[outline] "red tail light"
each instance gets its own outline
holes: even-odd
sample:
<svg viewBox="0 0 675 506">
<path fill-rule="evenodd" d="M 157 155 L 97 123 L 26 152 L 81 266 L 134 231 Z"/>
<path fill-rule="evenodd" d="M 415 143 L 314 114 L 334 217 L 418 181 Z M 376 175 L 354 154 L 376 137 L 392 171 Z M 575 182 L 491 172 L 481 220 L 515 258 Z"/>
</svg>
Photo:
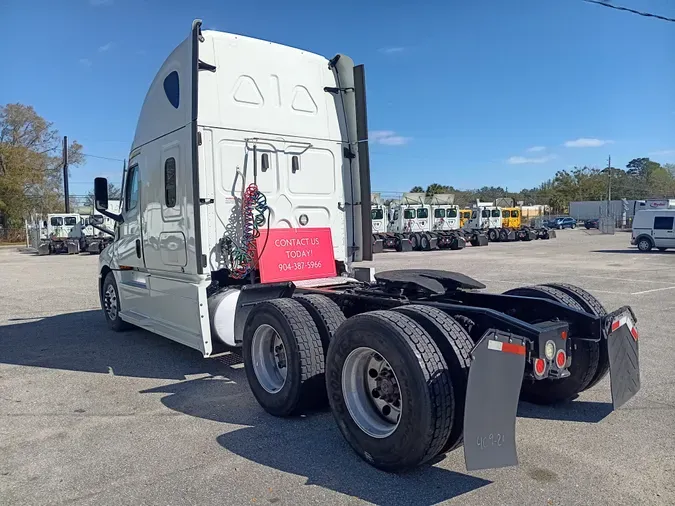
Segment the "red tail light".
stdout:
<svg viewBox="0 0 675 506">
<path fill-rule="evenodd" d="M 560 369 L 564 368 L 567 359 L 565 351 L 561 350 L 559 350 L 556 355 L 556 364 L 559 369 Z"/>
<path fill-rule="evenodd" d="M 542 359 L 538 358 L 534 360 L 534 371 L 536 376 L 543 376 L 545 371 L 545 361 Z"/>
</svg>

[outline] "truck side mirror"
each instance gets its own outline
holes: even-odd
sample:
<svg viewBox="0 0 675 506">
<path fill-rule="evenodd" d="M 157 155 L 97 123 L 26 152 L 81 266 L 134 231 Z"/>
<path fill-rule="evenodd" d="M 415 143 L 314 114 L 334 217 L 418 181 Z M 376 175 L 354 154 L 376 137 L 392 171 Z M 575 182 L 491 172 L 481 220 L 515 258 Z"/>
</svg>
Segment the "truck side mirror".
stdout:
<svg viewBox="0 0 675 506">
<path fill-rule="evenodd" d="M 94 181 L 94 186 L 95 206 L 97 210 L 107 210 L 109 197 L 108 196 L 108 182 L 106 178 L 101 177 L 97 177 Z"/>
<path fill-rule="evenodd" d="M 109 217 L 117 222 L 122 222 L 123 218 L 121 214 L 117 214 L 107 211 L 109 202 L 108 193 L 108 182 L 106 178 L 98 177 L 94 181 L 94 206 L 97 211 L 104 215 Z"/>
</svg>

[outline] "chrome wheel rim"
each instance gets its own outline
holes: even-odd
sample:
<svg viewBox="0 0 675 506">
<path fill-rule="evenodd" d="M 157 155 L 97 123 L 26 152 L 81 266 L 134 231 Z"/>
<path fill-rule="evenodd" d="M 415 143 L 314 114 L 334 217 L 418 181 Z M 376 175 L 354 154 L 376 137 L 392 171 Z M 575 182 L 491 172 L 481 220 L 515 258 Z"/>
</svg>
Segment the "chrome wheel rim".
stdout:
<svg viewBox="0 0 675 506">
<path fill-rule="evenodd" d="M 351 352 L 347 357 L 342 368 L 342 390 L 347 408 L 352 418 L 362 431 L 370 436 L 378 439 L 387 437 L 394 433 L 400 422 L 402 400 L 398 380 L 389 362 L 373 349 L 366 347 L 359 347 Z"/>
<path fill-rule="evenodd" d="M 263 389 L 269 393 L 278 393 L 283 387 L 286 381 L 288 366 L 287 356 L 284 344 L 276 330 L 271 326 L 267 324 L 263 324 L 258 327 L 253 336 L 251 346 L 251 352 L 253 368 L 255 375 Z"/>
<path fill-rule="evenodd" d="M 110 320 L 116 320 L 118 313 L 118 304 L 117 295 L 115 291 L 113 284 L 107 286 L 104 298 L 105 310 Z"/>
</svg>

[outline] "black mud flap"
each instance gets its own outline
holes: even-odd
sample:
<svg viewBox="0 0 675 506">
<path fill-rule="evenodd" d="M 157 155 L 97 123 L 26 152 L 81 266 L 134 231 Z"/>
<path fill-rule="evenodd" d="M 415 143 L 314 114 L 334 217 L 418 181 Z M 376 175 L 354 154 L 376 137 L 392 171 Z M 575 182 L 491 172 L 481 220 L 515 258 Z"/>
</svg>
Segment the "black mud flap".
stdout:
<svg viewBox="0 0 675 506">
<path fill-rule="evenodd" d="M 457 250 L 465 248 L 466 244 L 466 240 L 464 238 L 457 236 L 453 236 L 450 241 L 450 249 L 453 250 Z"/>
<path fill-rule="evenodd" d="M 636 319 L 630 308 L 624 307 L 604 317 L 608 341 L 607 345 L 610 367 L 610 377 L 613 408 L 618 409 L 635 395 L 640 389 L 639 355 L 638 344 L 639 334 L 636 325 Z"/>
<path fill-rule="evenodd" d="M 487 246 L 488 244 L 488 239 L 486 235 L 482 234 L 474 234 L 471 239 L 471 242 L 472 246 Z"/>
<path fill-rule="evenodd" d="M 384 241 L 381 239 L 374 239 L 372 245 L 372 252 L 375 253 L 382 253 L 384 249 Z"/>
<path fill-rule="evenodd" d="M 469 373 L 464 419 L 464 451 L 466 467 L 468 471 L 518 465 L 515 435 L 516 416 L 525 363 L 526 351 L 523 339 L 513 335 L 490 329 L 483 336 L 472 351 L 472 360 Z"/>
<path fill-rule="evenodd" d="M 413 250 L 412 245 L 409 239 L 407 238 L 399 238 L 396 243 L 396 248 L 395 246 L 396 251 L 403 252 L 408 252 Z"/>
</svg>

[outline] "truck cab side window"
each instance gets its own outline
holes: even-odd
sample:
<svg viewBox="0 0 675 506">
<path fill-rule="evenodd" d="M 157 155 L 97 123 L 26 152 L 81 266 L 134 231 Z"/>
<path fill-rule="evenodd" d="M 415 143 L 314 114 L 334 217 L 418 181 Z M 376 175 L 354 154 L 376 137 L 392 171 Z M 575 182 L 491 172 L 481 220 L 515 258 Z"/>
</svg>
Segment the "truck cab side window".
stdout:
<svg viewBox="0 0 675 506">
<path fill-rule="evenodd" d="M 176 204 L 176 163 L 174 158 L 170 157 L 165 162 L 164 170 L 165 180 L 165 206 L 172 209 Z"/>
<path fill-rule="evenodd" d="M 136 165 L 129 169 L 129 173 L 126 185 L 125 196 L 125 207 L 126 211 L 129 211 L 135 209 L 138 203 L 138 166 Z"/>
</svg>

